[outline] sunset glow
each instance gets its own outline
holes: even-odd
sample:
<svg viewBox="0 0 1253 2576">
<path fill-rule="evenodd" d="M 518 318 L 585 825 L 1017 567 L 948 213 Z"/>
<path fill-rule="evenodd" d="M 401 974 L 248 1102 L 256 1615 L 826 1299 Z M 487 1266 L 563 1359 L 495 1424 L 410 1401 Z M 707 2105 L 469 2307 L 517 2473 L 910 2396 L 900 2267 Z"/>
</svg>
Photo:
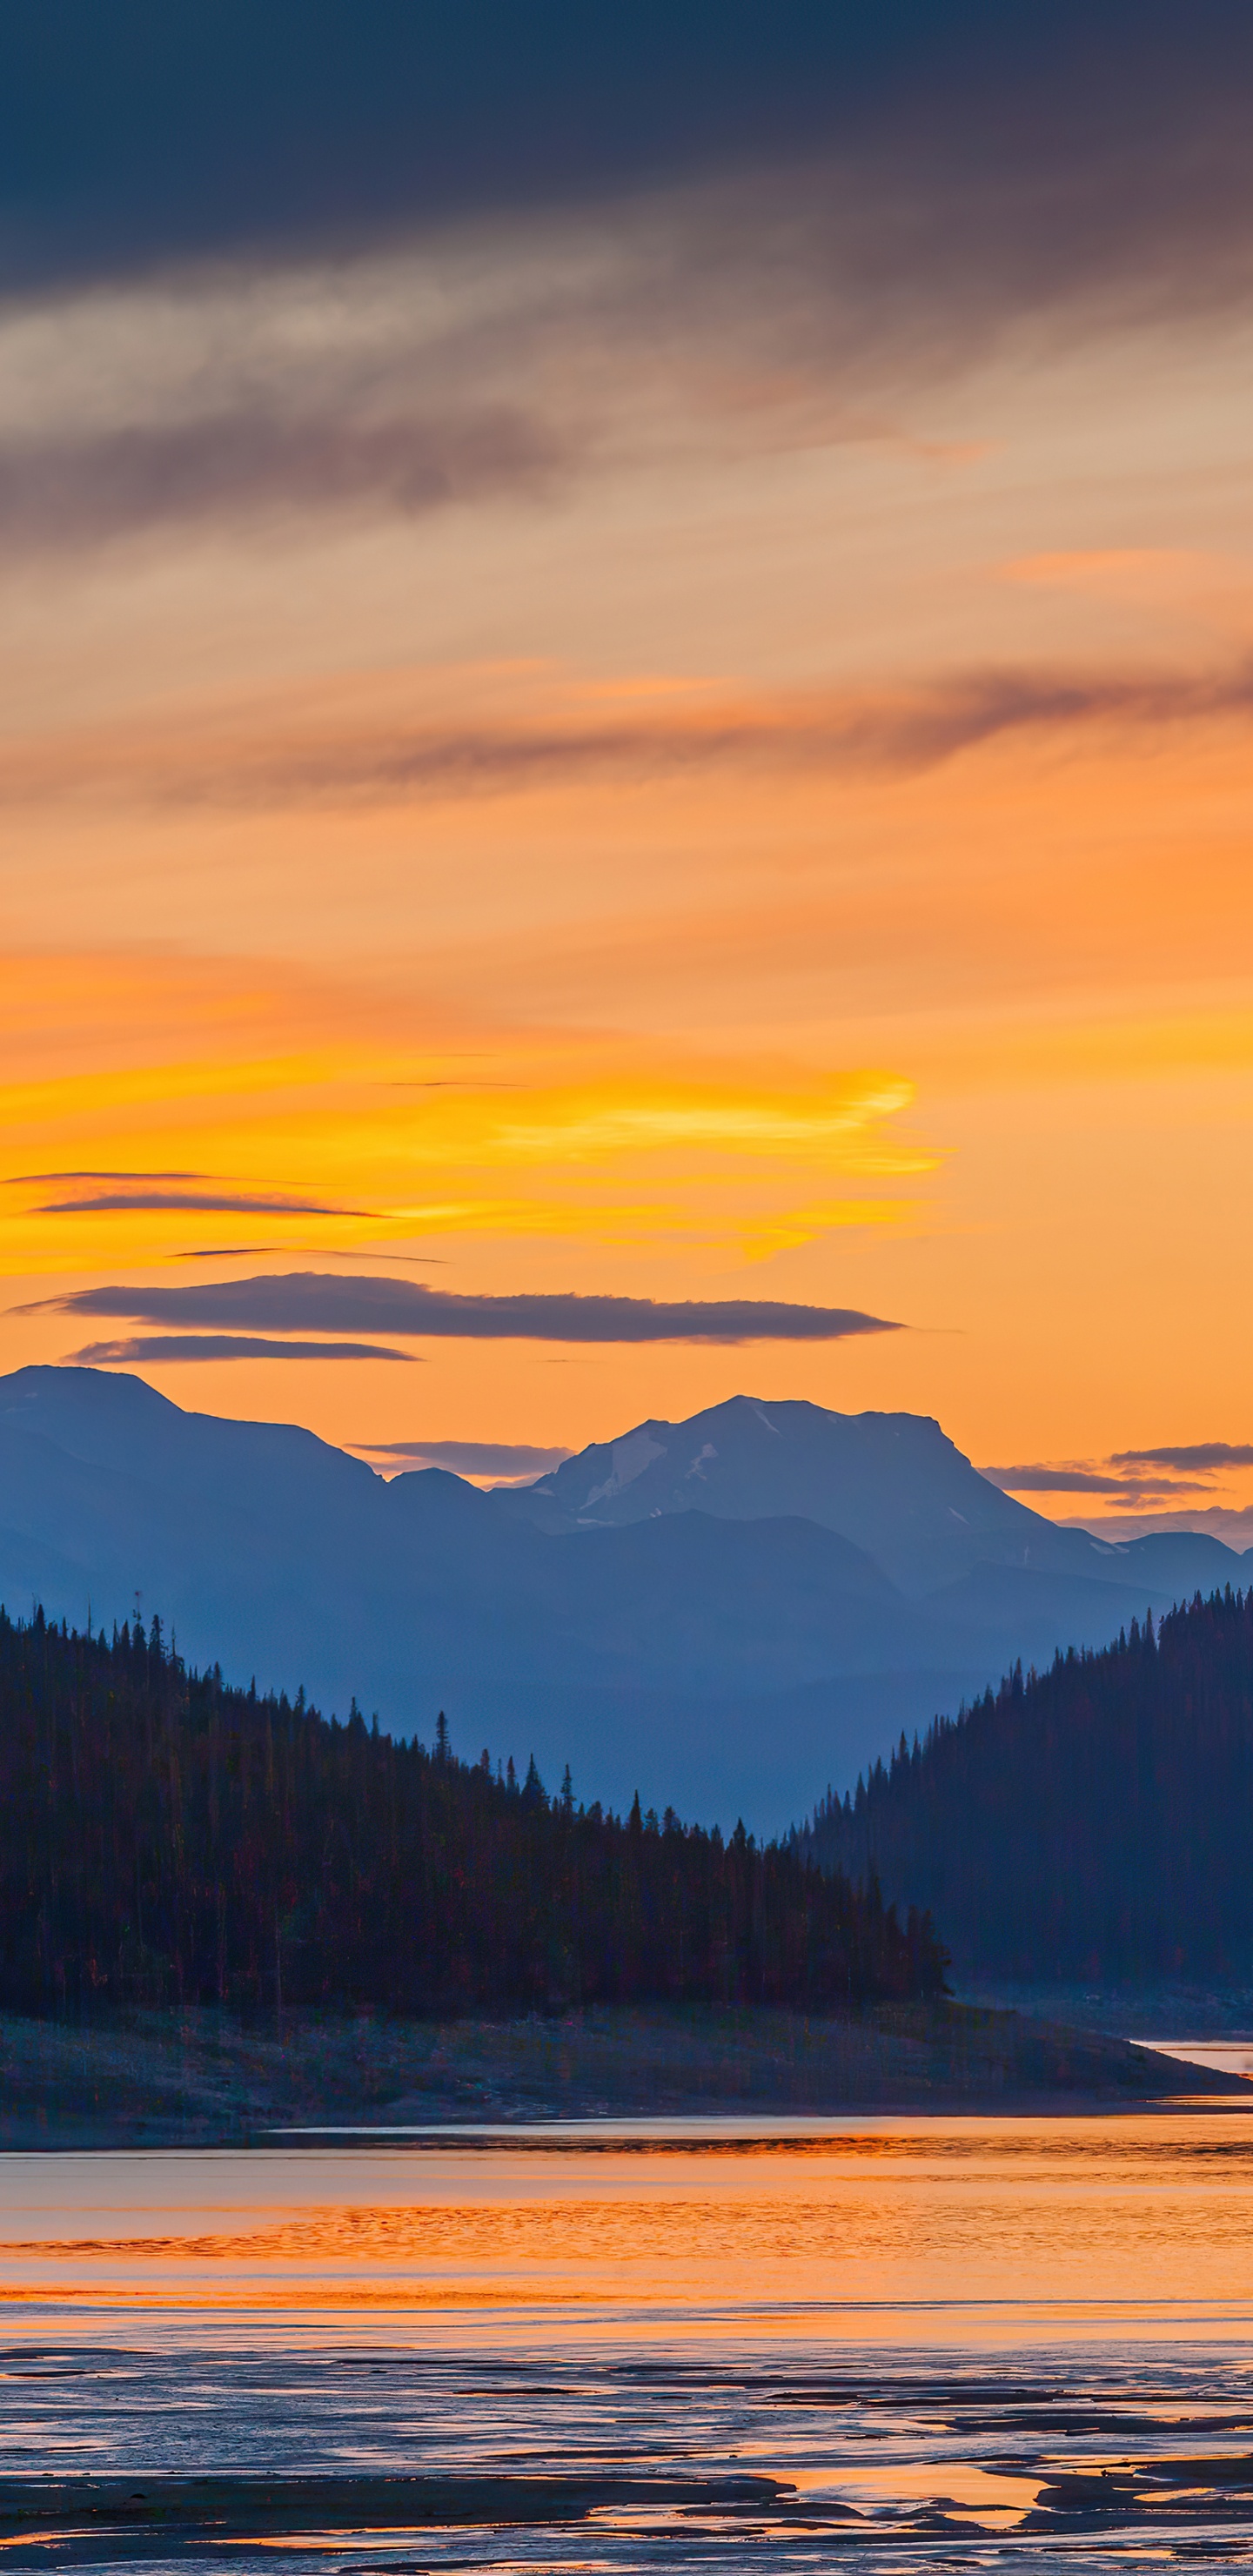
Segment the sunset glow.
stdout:
<svg viewBox="0 0 1253 2576">
<path fill-rule="evenodd" d="M 1034 2575 L 1253 2558 L 1253 1876 L 1253 462 L 1253 6 L 1231 0 L 212 0 L 21 0 L 0 14 L 0 2291 L 9 2309 L 0 2540 L 22 2566 L 639 2576 L 974 2568 L 1017 2549 Z"/>
<path fill-rule="evenodd" d="M 975 1458 L 1051 1463 L 1248 1434 L 1253 1397 L 1242 1286 L 1253 1244 L 1243 1172 L 1253 1095 L 1249 840 L 1253 523 L 1246 445 L 1253 353 L 1243 281 L 1199 224 L 1173 274 L 1104 236 L 1015 284 L 1028 222 L 1006 171 L 979 181 L 1008 241 L 1002 277 L 973 241 L 947 270 L 893 161 L 866 156 L 608 186 L 571 207 L 461 208 L 345 254 L 322 241 L 28 286 L 0 313 L 0 543 L 5 547 L 0 1251 L 5 1368 L 79 1347 L 51 1301 L 77 1287 L 386 1263 L 465 1294 L 534 1291 L 832 1303 L 906 1328 L 829 1348 L 417 1346 L 424 1374 L 254 1359 L 155 1363 L 145 1373 L 183 1404 L 306 1421 L 336 1440 L 475 1439 L 578 1445 L 648 1413 L 687 1412 L 735 1389 L 937 1414 Z M 893 202 L 902 245 L 871 280 L 857 225 Z M 1235 1466 L 1205 1487 L 1215 1502 L 1245 1497 Z"/>
</svg>

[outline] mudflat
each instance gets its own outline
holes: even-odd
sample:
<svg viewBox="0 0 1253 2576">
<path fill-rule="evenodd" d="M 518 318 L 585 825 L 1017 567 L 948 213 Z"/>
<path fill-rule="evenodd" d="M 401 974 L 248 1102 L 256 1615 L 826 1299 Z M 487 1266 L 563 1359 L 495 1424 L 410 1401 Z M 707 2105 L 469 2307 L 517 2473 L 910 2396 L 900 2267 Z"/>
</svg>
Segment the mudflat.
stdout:
<svg viewBox="0 0 1253 2576">
<path fill-rule="evenodd" d="M 417 2138 L 0 2155 L 0 2294 L 6 2310 L 0 2431 L 0 2539 L 9 2568 L 145 2568 L 188 2576 L 423 2576 L 506 2565 L 520 2576 L 704 2576 L 733 2559 L 738 2576 L 846 2561 L 864 2576 L 986 2567 L 1004 2551 L 1050 2576 L 1105 2576 L 1158 2561 L 1247 2564 L 1253 2537 L 1253 2104 L 1231 2102 L 984 2117 L 958 2112 L 804 2121 L 781 2114 L 577 2128 L 525 2123 L 477 2137 L 448 2123 Z"/>
</svg>

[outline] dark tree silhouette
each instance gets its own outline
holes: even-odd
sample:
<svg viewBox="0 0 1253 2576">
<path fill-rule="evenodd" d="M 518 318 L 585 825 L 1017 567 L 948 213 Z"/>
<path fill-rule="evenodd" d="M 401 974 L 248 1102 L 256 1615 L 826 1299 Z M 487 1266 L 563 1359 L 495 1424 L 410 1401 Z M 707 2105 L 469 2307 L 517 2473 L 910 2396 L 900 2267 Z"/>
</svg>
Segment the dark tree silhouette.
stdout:
<svg viewBox="0 0 1253 2576">
<path fill-rule="evenodd" d="M 582 2001 L 680 1998 L 809 2004 L 938 1991 L 946 1963 L 929 1924 L 912 1915 L 903 1927 L 872 1885 L 864 1894 L 784 1848 L 641 1816 L 638 1798 L 627 1821 L 576 1805 L 569 1783 L 550 1801 L 532 1758 L 523 1784 L 453 1755 L 441 1716 L 434 1752 L 381 1735 L 354 1706 L 345 1725 L 295 1702 L 224 1687 L 220 1672 L 189 1673 L 153 1621 L 92 1638 L 34 1619 L 18 1625 L 0 1613 L 0 2004 L 80 2014 L 95 2002 L 144 2000 L 359 2005 L 411 2012 L 545 2008 Z"/>
<path fill-rule="evenodd" d="M 843 1801 L 828 1794 L 808 1827 L 791 1839 L 798 1855 L 859 1876 L 877 1869 L 889 1894 L 936 1909 L 959 1967 L 1029 1978 L 1090 1976 L 1115 1982 L 1166 1976 L 1253 1978 L 1253 1593 L 1228 1589 L 1165 1615 L 1155 1634 L 1151 1613 L 1107 1650 L 1060 1653 L 1045 1674 L 1015 1672 L 955 1720 L 937 1719 L 922 1744 L 905 1742 Z"/>
</svg>

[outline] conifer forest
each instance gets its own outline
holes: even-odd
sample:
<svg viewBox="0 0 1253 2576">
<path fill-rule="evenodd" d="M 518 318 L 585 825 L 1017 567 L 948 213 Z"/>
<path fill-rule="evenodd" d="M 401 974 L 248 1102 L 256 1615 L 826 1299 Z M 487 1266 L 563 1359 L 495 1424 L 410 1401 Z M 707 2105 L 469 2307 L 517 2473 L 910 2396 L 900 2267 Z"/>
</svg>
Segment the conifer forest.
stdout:
<svg viewBox="0 0 1253 2576">
<path fill-rule="evenodd" d="M 889 1896 L 935 1910 L 959 1969 L 1028 1980 L 1253 1979 L 1253 1591 L 1228 1588 L 1132 1627 L 1105 1650 L 1060 1652 L 1044 1673 L 1016 1671 L 955 1719 L 937 1719 L 922 1742 L 905 1741 L 844 1799 L 829 1794 L 793 1845 L 799 1854 L 858 1877 L 877 1871 Z"/>
<path fill-rule="evenodd" d="M 569 1779 L 551 1796 L 537 1775 L 456 1758 L 441 1719 L 433 1747 L 390 1739 L 354 1709 L 342 1724 L 290 1699 L 225 1686 L 218 1671 L 189 1672 L 155 1620 L 92 1636 L 58 1628 L 37 1611 L 28 1623 L 0 1620 L 0 2005 L 73 2016 L 124 2002 L 366 2007 L 403 2013 L 550 2010 L 584 2002 L 692 2000 L 813 2006 L 941 1991 L 946 1959 L 929 1921 L 885 1908 L 873 1882 L 863 1890 L 793 1849 L 641 1812 L 638 1798 L 626 1819 L 575 1803 Z"/>
</svg>

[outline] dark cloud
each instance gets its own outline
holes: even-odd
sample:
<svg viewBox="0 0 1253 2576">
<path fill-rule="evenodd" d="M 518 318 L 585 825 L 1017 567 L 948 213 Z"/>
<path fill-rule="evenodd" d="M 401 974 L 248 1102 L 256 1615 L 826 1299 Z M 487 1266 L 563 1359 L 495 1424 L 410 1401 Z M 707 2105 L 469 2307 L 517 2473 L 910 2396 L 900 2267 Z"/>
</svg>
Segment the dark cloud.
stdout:
<svg viewBox="0 0 1253 2576">
<path fill-rule="evenodd" d="M 364 13 L 339 0 L 218 0 L 212 11 L 158 11 L 154 0 L 14 0 L 0 15 L 0 292 L 44 297 L 55 327 L 42 364 L 13 369 L 16 407 L 0 437 L 0 542 L 6 551 L 83 546 L 173 524 L 329 509 L 413 513 L 501 495 L 543 496 L 570 474 L 661 433 L 654 390 L 684 385 L 709 437 L 752 437 L 744 409 L 716 428 L 714 383 L 787 384 L 802 436 L 874 436 L 884 397 L 989 354 L 1007 330 L 1245 309 L 1253 303 L 1253 11 L 1237 0 L 900 0 L 641 0 L 628 10 L 537 0 L 380 0 Z M 152 290 L 153 308 L 130 333 L 60 313 L 58 295 L 104 277 Z M 473 238 L 472 262 L 382 292 L 379 264 L 418 252 L 436 263 Z M 56 377 L 43 420 L 30 417 L 26 382 Z M 252 291 L 265 270 L 288 278 L 288 306 Z M 455 222 L 504 215 L 490 242 Z"/>
<path fill-rule="evenodd" d="M 45 1204 L 35 1212 L 43 1215 L 134 1211 L 139 1212 L 177 1211 L 303 1215 L 366 1218 L 373 1212 L 293 1199 L 278 1195 L 248 1195 L 223 1191 L 184 1191 L 140 1189 L 93 1194 Z"/>
<path fill-rule="evenodd" d="M 141 0 L 12 0 L 0 18 L 0 276 L 14 286 L 137 269 L 180 258 L 252 258 L 309 247 L 340 249 L 468 215 L 548 207 L 770 165 L 836 161 L 867 172 L 863 259 L 893 277 L 913 258 L 958 294 L 985 278 L 1015 303 L 1079 276 L 1173 277 L 1238 245 L 1249 202 L 1248 104 L 1253 81 L 1253 20 L 1244 0 L 960 0 L 637 0 L 627 10 L 599 0 L 374 0 L 367 11 L 336 0 L 218 0 L 212 9 L 172 9 Z"/>
<path fill-rule="evenodd" d="M 571 1343 L 648 1343 L 666 1341 L 830 1340 L 903 1329 L 897 1324 L 854 1310 L 750 1300 L 666 1303 L 628 1297 L 571 1294 L 461 1295 L 403 1280 L 334 1276 L 313 1272 L 166 1288 L 103 1285 L 18 1310 L 178 1326 L 337 1333 L 380 1332 L 420 1338 L 518 1338 Z"/>
<path fill-rule="evenodd" d="M 358 1454 L 401 1468 L 443 1467 L 458 1473 L 519 1479 L 557 1467 L 573 1454 L 568 1448 L 450 1440 L 425 1442 L 412 1440 L 385 1443 L 365 1442 L 351 1444 Z"/>
<path fill-rule="evenodd" d="M 121 1184 L 116 1190 L 47 1203 L 36 1210 L 39 1215 L 185 1209 L 198 1212 L 272 1213 L 368 1219 L 374 1212 L 300 1200 L 278 1192 L 252 1192 L 212 1185 L 212 1176 L 188 1171 L 146 1172 L 127 1171 L 67 1170 L 8 1176 L 5 1187 L 108 1183 Z M 242 1255 L 268 1249 L 256 1245 L 236 1248 Z M 203 1190 L 163 1185 L 209 1183 Z M 202 1257 L 228 1257 L 229 1247 Z M 268 1248 L 291 1252 L 291 1245 Z"/>
<path fill-rule="evenodd" d="M 1111 1465 L 1127 1467 L 1151 1466 L 1198 1470 L 1253 1466 L 1253 1444 L 1231 1444 L 1220 1441 L 1197 1444 L 1113 1453 L 1109 1461 Z"/>
<path fill-rule="evenodd" d="M 724 770 L 787 773 L 873 770 L 897 774 L 919 773 L 1008 734 L 1064 735 L 1108 725 L 1145 731 L 1253 717 L 1253 664 L 1241 659 L 1207 674 L 1031 669 L 979 670 L 928 686 L 882 692 L 797 692 L 591 726 L 573 721 L 532 725 L 334 727 L 325 723 L 282 743 L 143 735 L 132 743 L 123 734 L 26 750 L 18 744 L 0 756 L 0 803 L 18 806 L 80 796 L 121 796 L 155 805 L 209 804 L 253 811 L 302 802 L 344 806 L 516 793 L 549 785 L 628 782 Z"/>
<path fill-rule="evenodd" d="M 411 1363 L 416 1355 L 372 1343 L 272 1338 L 242 1335 L 192 1333 L 133 1337 L 89 1344 L 69 1355 L 69 1365 L 99 1365 L 238 1360 L 378 1360 Z"/>
<path fill-rule="evenodd" d="M 987 1480 L 1008 1493 L 1089 1493 L 1128 1498 L 1151 1495 L 1167 1495 L 1204 1490 L 1194 1482 L 1180 1479 L 1115 1476 L 1097 1470 L 1033 1464 L 1007 1467 L 986 1467 L 979 1471 Z"/>
<path fill-rule="evenodd" d="M 366 500 L 372 509 L 416 516 L 457 502 L 548 490 L 567 462 L 557 431 L 519 412 L 491 406 L 443 419 L 404 417 L 377 423 L 354 419 L 349 408 L 276 418 L 265 395 L 249 410 L 68 438 L 0 442 L 0 541 L 6 552 L 70 548 L 193 520 L 350 508 Z"/>
</svg>

